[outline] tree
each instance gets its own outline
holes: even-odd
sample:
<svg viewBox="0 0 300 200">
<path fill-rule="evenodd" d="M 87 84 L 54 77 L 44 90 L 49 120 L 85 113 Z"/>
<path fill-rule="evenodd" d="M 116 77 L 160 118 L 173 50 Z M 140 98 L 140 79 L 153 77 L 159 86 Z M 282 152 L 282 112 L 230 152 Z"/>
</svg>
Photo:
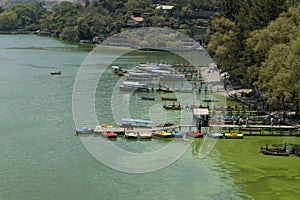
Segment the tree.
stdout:
<svg viewBox="0 0 300 200">
<path fill-rule="evenodd" d="M 0 30 L 9 31 L 9 30 L 13 30 L 17 29 L 18 25 L 18 21 L 17 14 L 15 12 L 9 11 L 7 11 L 0 14 Z"/>
</svg>

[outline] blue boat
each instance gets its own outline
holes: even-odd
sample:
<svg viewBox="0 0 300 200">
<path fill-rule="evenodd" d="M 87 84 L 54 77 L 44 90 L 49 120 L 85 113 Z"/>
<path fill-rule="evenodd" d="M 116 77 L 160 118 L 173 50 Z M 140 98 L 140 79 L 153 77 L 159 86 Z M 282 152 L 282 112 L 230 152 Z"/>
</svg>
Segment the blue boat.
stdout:
<svg viewBox="0 0 300 200">
<path fill-rule="evenodd" d="M 217 138 L 223 138 L 224 135 L 222 133 L 218 132 L 208 132 L 204 134 L 208 137 Z"/>
<path fill-rule="evenodd" d="M 186 134 L 185 133 L 173 130 L 174 131 L 171 131 L 172 136 L 175 138 L 182 138 L 186 136 Z"/>
</svg>

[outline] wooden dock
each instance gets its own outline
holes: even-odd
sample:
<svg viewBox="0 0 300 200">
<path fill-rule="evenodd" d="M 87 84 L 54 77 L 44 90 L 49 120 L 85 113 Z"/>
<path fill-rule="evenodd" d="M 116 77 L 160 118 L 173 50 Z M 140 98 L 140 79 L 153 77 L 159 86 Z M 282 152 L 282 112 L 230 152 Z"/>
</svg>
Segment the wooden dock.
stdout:
<svg viewBox="0 0 300 200">
<path fill-rule="evenodd" d="M 294 126 L 280 125 L 281 126 L 276 125 L 270 126 L 272 125 L 252 125 L 248 126 L 244 125 L 241 126 L 237 125 L 229 125 L 225 124 L 223 125 L 211 125 L 209 126 L 215 127 L 219 127 L 224 130 L 228 130 L 230 132 L 233 130 L 237 130 L 241 133 L 242 133 L 246 136 L 272 136 L 300 136 L 300 129 L 298 126 Z"/>
</svg>

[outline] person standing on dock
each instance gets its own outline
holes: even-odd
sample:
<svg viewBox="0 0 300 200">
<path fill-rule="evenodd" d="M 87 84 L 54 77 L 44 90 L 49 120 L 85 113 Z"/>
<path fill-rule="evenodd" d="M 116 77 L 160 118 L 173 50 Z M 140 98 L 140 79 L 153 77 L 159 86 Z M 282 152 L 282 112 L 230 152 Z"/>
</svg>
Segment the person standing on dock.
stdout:
<svg viewBox="0 0 300 200">
<path fill-rule="evenodd" d="M 277 122 L 277 125 L 280 126 L 281 124 L 281 118 L 279 118 Z"/>
<path fill-rule="evenodd" d="M 247 116 L 246 120 L 245 125 L 246 123 L 246 127 L 249 127 L 249 118 Z"/>
<path fill-rule="evenodd" d="M 274 124 L 274 118 L 272 116 L 270 120 L 271 126 L 272 128 Z"/>
</svg>

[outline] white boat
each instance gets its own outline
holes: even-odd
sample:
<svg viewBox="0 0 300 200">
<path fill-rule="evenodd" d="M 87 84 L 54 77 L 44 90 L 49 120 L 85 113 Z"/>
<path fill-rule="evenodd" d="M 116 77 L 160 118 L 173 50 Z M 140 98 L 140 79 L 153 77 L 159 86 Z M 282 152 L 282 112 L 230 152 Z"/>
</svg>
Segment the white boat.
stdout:
<svg viewBox="0 0 300 200">
<path fill-rule="evenodd" d="M 133 131 L 126 131 L 124 135 L 125 138 L 130 139 L 137 139 L 138 137 L 138 133 Z"/>
<path fill-rule="evenodd" d="M 128 72 L 126 75 L 126 80 L 137 80 L 146 81 L 150 81 L 152 78 L 151 74 L 144 72 Z"/>
<path fill-rule="evenodd" d="M 159 69 L 161 68 L 155 64 L 150 64 L 142 63 L 138 65 L 137 64 L 136 68 L 143 71 L 160 70 Z"/>
<path fill-rule="evenodd" d="M 164 74 L 160 76 L 160 81 L 185 81 L 185 76 L 182 74 Z"/>
<path fill-rule="evenodd" d="M 152 133 L 151 132 L 147 132 L 143 131 L 145 132 L 139 132 L 138 135 L 140 139 L 148 139 L 152 138 Z"/>
<path fill-rule="evenodd" d="M 125 81 L 120 85 L 119 86 L 119 90 L 126 91 L 149 91 L 148 85 L 146 84 L 142 84 L 138 82 L 135 82 Z"/>
</svg>

